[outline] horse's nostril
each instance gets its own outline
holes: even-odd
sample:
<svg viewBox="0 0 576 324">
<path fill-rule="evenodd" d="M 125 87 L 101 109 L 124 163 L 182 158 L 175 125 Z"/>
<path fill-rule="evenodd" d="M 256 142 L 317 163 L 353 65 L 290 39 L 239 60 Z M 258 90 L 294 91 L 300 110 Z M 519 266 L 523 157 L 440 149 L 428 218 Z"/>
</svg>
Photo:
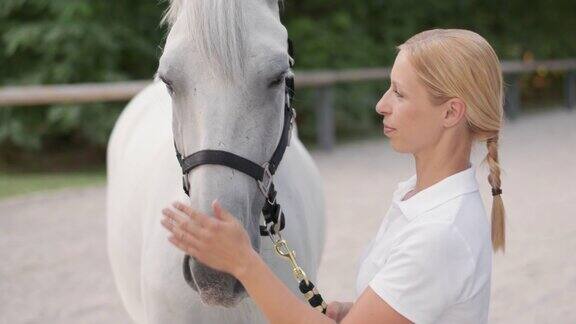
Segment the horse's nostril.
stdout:
<svg viewBox="0 0 576 324">
<path fill-rule="evenodd" d="M 195 261 L 192 271 L 195 283 L 198 287 L 197 292 L 200 292 L 205 298 L 212 299 L 218 304 L 224 305 L 235 300 L 242 299 L 246 294 L 245 288 L 238 279 L 227 273 L 220 272 L 210 268 L 203 264 Z"/>
<path fill-rule="evenodd" d="M 236 280 L 235 284 L 234 285 L 233 291 L 235 295 L 241 293 L 245 292 L 245 288 L 239 280 Z"/>
</svg>

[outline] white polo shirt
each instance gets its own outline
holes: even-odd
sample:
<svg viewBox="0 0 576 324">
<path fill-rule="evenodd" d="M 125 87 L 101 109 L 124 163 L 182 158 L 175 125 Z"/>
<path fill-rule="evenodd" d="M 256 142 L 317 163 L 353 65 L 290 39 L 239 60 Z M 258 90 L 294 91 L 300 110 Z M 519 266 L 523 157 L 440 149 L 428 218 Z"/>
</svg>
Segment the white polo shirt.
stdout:
<svg viewBox="0 0 576 324">
<path fill-rule="evenodd" d="M 399 184 L 393 195 L 393 201 L 376 235 L 365 248 L 360 258 L 356 288 L 357 297 L 369 286 L 388 304 L 405 317 L 415 323 L 487 323 L 490 296 L 492 261 L 492 248 L 490 227 L 475 176 L 476 167 L 472 163 L 470 168 L 450 176 L 403 201 L 404 195 L 415 187 L 416 175 Z"/>
</svg>

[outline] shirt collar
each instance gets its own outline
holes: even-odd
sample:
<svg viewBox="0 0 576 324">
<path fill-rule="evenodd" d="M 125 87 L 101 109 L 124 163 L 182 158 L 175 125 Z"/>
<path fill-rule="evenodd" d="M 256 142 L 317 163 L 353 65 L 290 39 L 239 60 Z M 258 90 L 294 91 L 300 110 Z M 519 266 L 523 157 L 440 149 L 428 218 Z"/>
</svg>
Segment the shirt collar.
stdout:
<svg viewBox="0 0 576 324">
<path fill-rule="evenodd" d="M 397 189 L 393 195 L 393 201 L 400 209 L 405 216 L 410 220 L 414 219 L 417 216 L 454 198 L 467 193 L 478 191 L 478 184 L 475 175 L 476 167 L 472 162 L 469 168 L 452 175 L 417 193 L 405 201 L 402 200 L 406 193 L 415 187 L 417 179 L 416 174 L 404 182 L 400 182 Z"/>
</svg>

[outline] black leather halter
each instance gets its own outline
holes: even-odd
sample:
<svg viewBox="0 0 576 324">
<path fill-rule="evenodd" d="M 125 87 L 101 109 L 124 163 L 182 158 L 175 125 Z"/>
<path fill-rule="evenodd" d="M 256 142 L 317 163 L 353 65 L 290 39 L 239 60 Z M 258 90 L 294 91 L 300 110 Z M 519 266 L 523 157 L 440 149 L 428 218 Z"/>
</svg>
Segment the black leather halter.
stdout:
<svg viewBox="0 0 576 324">
<path fill-rule="evenodd" d="M 245 158 L 229 152 L 217 150 L 204 150 L 196 152 L 184 158 L 183 159 L 175 144 L 176 155 L 182 169 L 183 175 L 183 188 L 187 195 L 189 195 L 190 184 L 188 180 L 188 173 L 198 166 L 209 164 L 221 165 L 229 167 L 244 173 L 256 180 L 259 188 L 266 199 L 262 211 L 267 226 L 260 225 L 260 232 L 261 236 L 266 236 L 277 233 L 284 228 L 285 224 L 284 215 L 279 204 L 276 202 L 276 191 L 272 179 L 282 159 L 286 149 L 290 142 L 291 131 L 295 120 L 296 114 L 295 110 L 291 107 L 291 99 L 294 94 L 294 81 L 293 77 L 285 78 L 285 97 L 283 130 L 278 144 L 270 160 L 262 165 L 259 165 Z M 189 267 L 189 263 L 190 255 L 185 255 L 183 267 L 185 279 L 190 286 L 195 289 L 195 285 L 193 281 Z M 294 57 L 292 41 L 288 38 L 288 49 L 290 57 Z M 290 67 L 293 67 L 293 60 L 290 60 Z"/>
<path fill-rule="evenodd" d="M 294 77 L 285 78 L 285 97 L 283 130 L 278 144 L 270 160 L 261 166 L 245 158 L 229 152 L 217 150 L 204 150 L 196 152 L 183 159 L 174 142 L 176 155 L 183 172 L 183 190 L 189 195 L 190 184 L 188 180 L 188 173 L 197 167 L 206 164 L 223 165 L 242 172 L 256 180 L 259 188 L 266 199 L 262 211 L 266 225 L 260 225 L 260 236 L 271 236 L 280 232 L 285 226 L 285 217 L 280 205 L 276 200 L 277 193 L 275 189 L 272 177 L 276 171 L 290 142 L 291 133 L 295 120 L 296 112 L 291 105 L 291 100 L 294 94 Z M 321 296 L 311 281 L 304 279 L 299 282 L 299 288 L 301 292 L 305 296 L 312 307 L 319 309 L 325 314 L 327 307 Z M 186 254 L 183 261 L 183 274 L 187 284 L 195 290 L 197 289 L 191 273 L 189 262 L 191 257 Z M 289 62 L 291 68 L 293 67 L 294 51 L 292 41 L 288 38 L 288 52 L 291 58 Z"/>
<path fill-rule="evenodd" d="M 294 94 L 294 80 L 292 76 L 285 79 L 285 97 L 283 130 L 278 144 L 270 160 L 262 165 L 259 165 L 245 158 L 230 152 L 218 150 L 202 150 L 194 153 L 184 158 L 183 159 L 175 144 L 176 155 L 183 172 L 183 189 L 188 196 L 189 194 L 190 184 L 188 180 L 188 173 L 198 166 L 209 164 L 220 165 L 226 166 L 239 171 L 255 179 L 262 194 L 266 197 L 266 201 L 262 210 L 267 225 L 271 224 L 274 226 L 260 226 L 260 235 L 266 236 L 270 233 L 274 234 L 285 227 L 284 217 L 279 204 L 275 201 L 276 193 L 272 179 L 282 159 L 286 149 L 290 142 L 290 138 L 293 125 L 295 121 L 296 114 L 295 110 L 291 107 L 291 99 Z M 294 56 L 292 41 L 288 38 L 288 49 L 290 57 Z M 293 60 L 289 60 L 290 67 L 293 67 Z"/>
</svg>

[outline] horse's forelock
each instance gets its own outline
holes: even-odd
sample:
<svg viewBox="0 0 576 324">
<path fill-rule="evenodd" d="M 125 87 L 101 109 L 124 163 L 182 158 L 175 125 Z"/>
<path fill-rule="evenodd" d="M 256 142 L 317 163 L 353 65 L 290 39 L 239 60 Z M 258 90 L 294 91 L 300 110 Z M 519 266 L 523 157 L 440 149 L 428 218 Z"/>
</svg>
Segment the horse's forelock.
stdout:
<svg viewBox="0 0 576 324">
<path fill-rule="evenodd" d="M 170 26 L 174 24 L 183 6 L 183 3 L 187 0 L 164 0 L 169 2 L 169 5 L 163 16 L 161 20 L 161 25 L 166 25 L 166 24 Z M 284 8 L 285 4 L 285 0 L 265 0 L 267 1 L 276 2 L 279 4 L 280 8 Z"/>
<path fill-rule="evenodd" d="M 162 19 L 162 23 L 172 27 L 178 19 L 183 19 L 190 37 L 198 44 L 198 48 L 205 59 L 213 66 L 216 73 L 228 80 L 232 80 L 243 75 L 245 70 L 245 20 L 241 6 L 243 0 L 204 0 L 200 1 L 180 0 L 170 0 L 170 4 Z M 284 0 L 271 0 L 282 4 Z"/>
</svg>

